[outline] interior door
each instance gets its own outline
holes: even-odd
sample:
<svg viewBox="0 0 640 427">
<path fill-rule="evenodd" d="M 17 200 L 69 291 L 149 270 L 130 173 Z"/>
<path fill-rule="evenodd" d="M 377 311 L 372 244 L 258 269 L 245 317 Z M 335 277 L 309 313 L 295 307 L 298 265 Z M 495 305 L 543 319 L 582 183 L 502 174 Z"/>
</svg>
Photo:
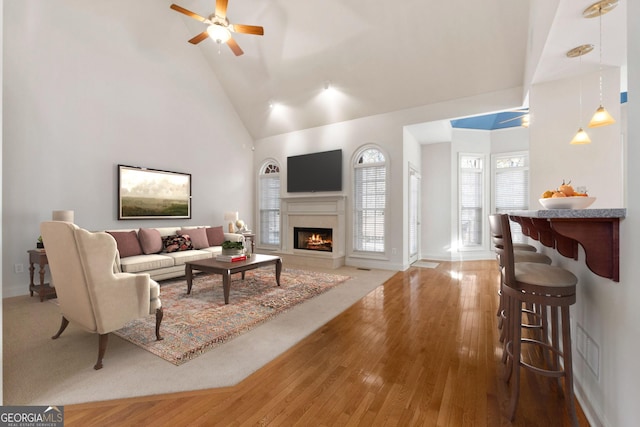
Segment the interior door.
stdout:
<svg viewBox="0 0 640 427">
<path fill-rule="evenodd" d="M 409 252 L 409 263 L 415 262 L 419 259 L 420 247 L 419 241 L 420 231 L 420 184 L 421 178 L 417 170 L 410 166 L 409 167 L 409 196 L 408 200 L 409 208 L 409 217 L 408 221 L 409 229 Z"/>
</svg>

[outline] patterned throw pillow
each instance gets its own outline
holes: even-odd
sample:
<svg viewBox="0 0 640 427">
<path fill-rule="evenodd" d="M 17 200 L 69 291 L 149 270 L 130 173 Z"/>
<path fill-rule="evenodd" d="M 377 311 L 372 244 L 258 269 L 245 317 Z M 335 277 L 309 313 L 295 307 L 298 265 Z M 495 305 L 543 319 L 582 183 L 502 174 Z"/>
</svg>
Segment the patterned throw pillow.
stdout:
<svg viewBox="0 0 640 427">
<path fill-rule="evenodd" d="M 191 250 L 193 249 L 193 245 L 189 236 L 188 235 L 180 236 L 176 235 L 172 235 L 163 238 L 163 242 L 164 252 L 169 253 L 173 252 Z"/>
</svg>

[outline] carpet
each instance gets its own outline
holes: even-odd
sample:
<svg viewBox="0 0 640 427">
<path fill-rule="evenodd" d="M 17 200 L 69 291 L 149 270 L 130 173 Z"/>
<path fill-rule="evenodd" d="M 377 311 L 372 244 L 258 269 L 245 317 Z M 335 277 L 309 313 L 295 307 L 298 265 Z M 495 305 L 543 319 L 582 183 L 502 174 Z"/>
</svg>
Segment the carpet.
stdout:
<svg viewBox="0 0 640 427">
<path fill-rule="evenodd" d="M 239 274 L 233 275 L 230 288 L 229 305 L 224 304 L 221 275 L 195 275 L 191 295 L 186 295 L 186 283 L 184 279 L 162 282 L 160 295 L 164 311 L 164 316 L 161 327 L 162 342 L 154 340 L 155 316 L 148 316 L 133 321 L 114 333 L 126 340 L 176 365 L 180 365 L 216 347 L 285 311 L 348 280 L 349 276 L 299 270 L 283 269 L 281 276 L 281 287 L 276 286 L 274 267 L 266 267 L 246 272 L 244 281 Z"/>
</svg>

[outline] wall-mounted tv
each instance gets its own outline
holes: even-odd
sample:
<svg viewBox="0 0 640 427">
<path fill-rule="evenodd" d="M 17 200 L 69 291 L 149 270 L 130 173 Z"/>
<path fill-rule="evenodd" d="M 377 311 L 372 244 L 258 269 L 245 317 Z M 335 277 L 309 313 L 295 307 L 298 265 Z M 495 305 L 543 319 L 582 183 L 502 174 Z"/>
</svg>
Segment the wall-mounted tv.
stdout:
<svg viewBox="0 0 640 427">
<path fill-rule="evenodd" d="M 342 149 L 327 151 L 295 156 L 291 156 L 287 158 L 287 192 L 317 192 L 342 191 Z"/>
</svg>

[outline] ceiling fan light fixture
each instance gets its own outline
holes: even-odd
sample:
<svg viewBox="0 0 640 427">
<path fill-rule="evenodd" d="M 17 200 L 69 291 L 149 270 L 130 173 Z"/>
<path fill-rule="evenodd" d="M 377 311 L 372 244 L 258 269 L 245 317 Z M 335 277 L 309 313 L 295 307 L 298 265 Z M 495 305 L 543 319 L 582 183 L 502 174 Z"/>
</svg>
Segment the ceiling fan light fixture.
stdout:
<svg viewBox="0 0 640 427">
<path fill-rule="evenodd" d="M 610 125 L 616 122 L 609 112 L 601 105 L 597 109 L 588 125 L 589 128 L 593 128 L 598 127 Z"/>
<path fill-rule="evenodd" d="M 227 42 L 231 38 L 231 34 L 228 28 L 216 23 L 213 23 L 207 27 L 207 32 L 210 38 L 214 40 L 217 44 L 223 44 Z"/>
<path fill-rule="evenodd" d="M 587 133 L 580 127 L 577 132 L 576 134 L 570 142 L 571 145 L 578 145 L 588 144 L 592 143 Z"/>
</svg>

